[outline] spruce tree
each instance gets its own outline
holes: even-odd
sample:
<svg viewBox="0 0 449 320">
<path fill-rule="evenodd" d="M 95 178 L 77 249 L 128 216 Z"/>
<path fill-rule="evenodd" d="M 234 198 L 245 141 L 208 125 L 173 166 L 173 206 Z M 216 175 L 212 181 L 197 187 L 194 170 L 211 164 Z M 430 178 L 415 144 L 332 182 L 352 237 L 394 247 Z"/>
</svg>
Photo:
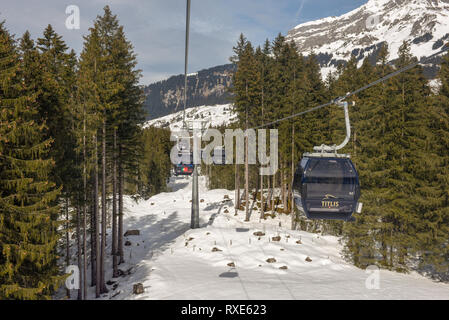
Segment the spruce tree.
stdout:
<svg viewBox="0 0 449 320">
<path fill-rule="evenodd" d="M 361 200 L 364 204 L 364 211 L 354 224 L 344 224 L 345 251 L 355 264 L 362 267 L 377 263 L 384 267 L 405 271 L 409 269 L 409 260 L 419 256 L 423 264 L 436 263 L 444 260 L 444 245 L 446 241 L 447 230 L 444 225 L 447 204 L 445 192 L 441 192 L 445 173 L 444 147 L 446 142 L 444 131 L 447 116 L 440 107 L 437 98 L 430 97 L 430 92 L 421 67 L 416 67 L 386 82 L 365 91 L 357 96 L 358 107 L 353 130 L 357 135 L 357 139 L 353 138 L 352 149 L 362 185 L 362 196 Z M 352 70 L 351 74 L 363 84 L 370 82 L 391 72 L 392 68 L 387 63 L 388 50 L 385 45 L 380 52 L 374 72 L 366 61 L 359 70 Z M 409 43 L 404 43 L 400 48 L 395 67 L 399 69 L 413 62 L 417 58 L 411 57 Z M 338 81 L 346 79 L 342 76 Z"/>
<path fill-rule="evenodd" d="M 426 172 L 428 176 L 428 184 L 423 191 L 432 196 L 431 203 L 425 204 L 428 209 L 419 230 L 421 264 L 432 269 L 442 275 L 449 273 L 449 247 L 448 243 L 449 235 L 449 191 L 447 187 L 449 182 L 449 90 L 449 56 L 447 53 L 443 58 L 439 75 L 441 86 L 439 94 L 434 96 L 429 97 L 429 105 L 426 114 L 425 120 L 428 127 L 434 135 L 426 140 L 426 149 L 432 152 L 432 159 L 427 160 L 424 166 L 432 168 Z"/>
<path fill-rule="evenodd" d="M 44 31 L 42 37 L 37 40 L 37 47 L 40 53 L 41 66 L 39 75 L 35 78 L 39 83 L 39 93 L 38 98 L 39 106 L 39 114 L 46 122 L 48 128 L 46 132 L 47 137 L 54 139 L 54 146 L 52 149 L 52 156 L 56 162 L 55 172 L 53 173 L 58 184 L 63 186 L 64 197 L 69 197 L 73 190 L 77 190 L 71 184 L 77 172 L 72 169 L 75 167 L 74 161 L 75 157 L 74 149 L 76 144 L 72 129 L 73 125 L 72 108 L 73 110 L 73 97 L 75 78 L 76 56 L 74 51 L 68 52 L 68 48 L 61 36 L 56 33 L 50 24 Z M 37 72 L 31 69 L 31 67 L 29 72 Z"/>
<path fill-rule="evenodd" d="M 234 104 L 239 117 L 240 123 L 244 126 L 245 130 L 249 129 L 251 124 L 254 123 L 252 120 L 260 104 L 260 89 L 261 81 L 260 72 L 253 48 L 251 42 L 247 42 L 239 58 L 237 69 L 234 79 L 234 91 L 236 94 Z M 248 144 L 248 136 L 245 136 L 245 192 L 246 220 L 249 220 L 249 181 Z"/>
<path fill-rule="evenodd" d="M 270 57 L 271 51 L 271 45 L 268 39 L 266 39 L 263 48 L 258 47 L 255 53 L 255 57 L 258 63 L 258 68 L 260 72 L 260 107 L 259 114 L 255 118 L 255 124 L 257 121 L 258 124 L 264 126 L 266 119 L 265 112 L 267 103 L 268 93 L 267 86 L 269 79 L 269 72 L 272 61 Z M 265 177 L 262 175 L 260 175 L 260 218 L 263 219 L 265 215 L 265 204 L 266 202 L 264 198 L 264 183 Z"/>
<path fill-rule="evenodd" d="M 442 57 L 441 66 L 441 68 L 439 74 L 439 78 L 441 82 L 441 87 L 439 93 L 441 95 L 447 97 L 449 97 L 449 52 Z"/>
<path fill-rule="evenodd" d="M 33 45 L 27 35 L 22 43 L 22 49 L 25 58 L 20 62 L 15 42 L 1 22 L 0 25 L 0 192 L 0 299 L 49 299 L 65 278 L 59 274 L 56 248 L 60 236 L 58 232 L 58 208 L 55 203 L 60 191 L 49 177 L 55 164 L 48 154 L 53 140 L 45 137 L 45 124 L 39 119 L 35 93 L 31 94 L 33 88 L 32 77 L 24 77 L 24 65 L 31 55 L 35 55 Z"/>
<path fill-rule="evenodd" d="M 124 261 L 123 250 L 123 201 L 125 182 L 136 183 L 141 154 L 140 125 L 145 117 L 142 109 L 143 99 L 143 93 L 138 83 L 140 78 L 140 70 L 136 69 L 137 61 L 131 43 L 127 40 L 122 27 L 107 5 L 104 9 L 104 15 L 97 17 L 89 35 L 85 37 L 84 49 L 81 55 L 80 64 L 79 81 L 80 95 L 79 108 L 83 108 L 87 128 L 81 132 L 78 128 L 78 137 L 85 135 L 91 136 L 92 143 L 87 148 L 92 156 L 88 159 L 90 163 L 91 175 L 96 180 L 98 164 L 101 164 L 101 190 L 102 194 L 101 231 L 101 240 L 97 254 L 97 295 L 107 290 L 104 277 L 105 271 L 104 263 L 106 252 L 106 201 L 111 192 L 107 185 L 109 180 L 107 176 L 108 168 L 112 168 L 112 191 L 113 209 L 112 216 L 113 232 L 112 247 L 114 276 L 118 276 L 118 264 Z M 94 208 L 99 195 L 94 192 Z M 95 230 L 96 238 L 101 230 Z M 94 211 L 94 217 L 101 219 L 98 215 Z M 97 190 L 95 181 L 92 190 Z M 83 139 L 78 138 L 79 145 Z M 97 146 L 97 142 L 101 142 L 101 146 Z M 102 150 L 100 155 L 96 150 Z"/>
</svg>

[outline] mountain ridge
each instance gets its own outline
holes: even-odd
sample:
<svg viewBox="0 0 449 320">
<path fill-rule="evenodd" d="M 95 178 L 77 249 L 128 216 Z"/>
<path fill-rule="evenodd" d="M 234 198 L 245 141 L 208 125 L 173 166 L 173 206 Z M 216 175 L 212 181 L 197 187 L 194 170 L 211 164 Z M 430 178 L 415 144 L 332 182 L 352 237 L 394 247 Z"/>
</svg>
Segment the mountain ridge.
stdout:
<svg viewBox="0 0 449 320">
<path fill-rule="evenodd" d="M 201 70 L 188 76 L 187 87 L 187 108 L 205 105 L 217 105 L 229 103 L 231 95 L 228 89 L 232 86 L 232 75 L 235 69 L 235 65 L 231 64 L 226 64 L 206 69 Z M 147 120 L 155 119 L 184 109 L 184 75 L 180 74 L 172 76 L 165 80 L 159 81 L 144 87 L 145 99 L 144 107 L 148 114 Z"/>
<path fill-rule="evenodd" d="M 410 41 L 411 53 L 418 58 L 431 55 L 441 49 L 445 42 L 449 42 L 449 0 L 369 0 L 366 4 L 340 16 L 328 17 L 299 24 L 287 32 L 285 40 L 295 42 L 299 52 L 306 56 L 314 54 L 321 68 L 323 81 L 330 72 L 335 72 L 339 64 L 344 64 L 354 55 L 360 65 L 365 58 L 369 58 L 372 64 L 376 63 L 377 54 L 384 43 L 389 44 L 389 61 L 393 61 L 398 57 L 397 51 L 404 41 Z M 228 89 L 232 86 L 232 74 L 235 70 L 235 64 L 226 64 L 199 71 L 188 78 L 188 88 L 187 107 L 222 105 L 230 102 L 231 95 Z M 145 107 L 149 114 L 148 120 L 155 119 L 179 111 L 183 108 L 184 75 L 177 75 L 145 87 L 146 100 Z M 423 66 L 424 75 L 430 80 L 436 78 L 439 68 L 441 57 L 435 57 Z"/>
<path fill-rule="evenodd" d="M 358 8 L 337 17 L 329 17 L 300 24 L 288 31 L 286 39 L 295 43 L 299 51 L 305 55 L 315 54 L 322 68 L 323 79 L 330 72 L 334 71 L 339 63 L 345 63 L 353 54 L 361 64 L 364 58 L 371 56 L 374 61 L 383 42 L 389 45 L 389 62 L 398 58 L 397 51 L 404 41 L 410 41 L 412 54 L 419 58 L 433 54 L 442 47 L 445 41 L 449 39 L 449 0 L 370 0 Z M 425 73 L 428 78 L 435 78 L 439 59 L 435 59 L 425 66 Z"/>
</svg>

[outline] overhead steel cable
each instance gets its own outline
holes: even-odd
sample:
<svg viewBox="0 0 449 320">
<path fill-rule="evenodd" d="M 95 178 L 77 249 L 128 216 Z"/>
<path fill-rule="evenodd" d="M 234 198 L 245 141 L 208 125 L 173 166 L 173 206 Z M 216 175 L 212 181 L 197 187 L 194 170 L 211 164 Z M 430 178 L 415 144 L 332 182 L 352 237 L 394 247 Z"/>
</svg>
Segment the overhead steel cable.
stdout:
<svg viewBox="0 0 449 320">
<path fill-rule="evenodd" d="M 190 12 L 191 0 L 187 0 L 186 11 L 186 25 L 185 46 L 185 70 L 184 77 L 185 75 L 184 84 L 184 102 L 183 119 L 183 123 L 184 129 L 187 128 L 186 123 L 186 113 L 187 95 L 188 73 L 188 56 L 189 46 L 190 16 Z"/>
<path fill-rule="evenodd" d="M 339 97 L 324 104 L 322 104 L 307 110 L 293 114 L 288 116 L 265 124 L 251 128 L 253 130 L 265 127 L 268 127 L 283 121 L 291 119 L 323 108 L 334 104 L 347 98 L 363 91 L 387 80 L 401 73 L 409 70 L 415 67 L 420 64 L 423 64 L 427 62 L 437 56 L 448 51 L 449 49 L 449 45 L 445 45 L 447 46 L 438 52 L 426 57 L 422 58 L 418 61 L 415 62 L 385 76 L 373 82 L 354 91 L 347 93 L 344 97 Z"/>
</svg>

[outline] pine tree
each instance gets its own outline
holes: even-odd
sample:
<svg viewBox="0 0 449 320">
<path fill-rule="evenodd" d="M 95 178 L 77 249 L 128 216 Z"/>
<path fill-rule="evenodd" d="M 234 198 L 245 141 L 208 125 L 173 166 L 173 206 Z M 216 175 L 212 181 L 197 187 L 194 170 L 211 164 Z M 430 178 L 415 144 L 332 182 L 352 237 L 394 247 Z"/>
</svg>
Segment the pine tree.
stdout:
<svg viewBox="0 0 449 320">
<path fill-rule="evenodd" d="M 148 199 L 149 197 L 166 190 L 166 182 L 170 175 L 171 166 L 170 157 L 171 146 L 170 137 L 170 131 L 167 129 L 163 129 L 154 127 L 144 128 L 142 135 L 142 143 L 144 146 L 144 156 L 139 165 L 139 173 L 138 194 L 145 199 Z"/>
<path fill-rule="evenodd" d="M 408 270 L 408 260 L 418 256 L 423 264 L 442 265 L 445 253 L 443 249 L 447 238 L 447 230 L 444 226 L 446 211 L 446 196 L 443 190 L 445 166 L 444 148 L 446 142 L 444 133 L 447 116 L 439 106 L 438 99 L 430 96 L 430 92 L 420 67 L 416 67 L 388 81 L 363 92 L 357 96 L 357 109 L 353 130 L 358 136 L 352 140 L 351 146 L 362 183 L 362 200 L 365 209 L 354 224 L 344 224 L 345 251 L 355 264 L 362 267 L 377 263 L 382 266 L 402 271 Z M 392 68 L 387 63 L 388 50 L 385 45 L 380 52 L 374 72 L 366 60 L 359 70 L 352 70 L 350 74 L 362 84 L 366 84 L 391 72 Z M 396 62 L 397 69 L 412 63 L 417 58 L 411 57 L 409 43 L 404 43 L 399 50 L 399 58 Z"/>
<path fill-rule="evenodd" d="M 234 64 L 238 64 L 244 51 L 248 41 L 247 40 L 245 36 L 241 33 L 238 40 L 237 44 L 233 48 L 234 55 L 228 60 Z"/>
<path fill-rule="evenodd" d="M 449 182 L 449 92 L 449 56 L 447 53 L 443 58 L 439 76 L 441 83 L 441 88 L 438 95 L 430 97 L 425 119 L 428 127 L 434 135 L 426 140 L 426 148 L 432 152 L 432 159 L 424 164 L 432 169 L 426 171 L 427 175 L 428 184 L 424 190 L 427 194 L 432 195 L 432 200 L 430 204 L 424 204 L 429 208 L 424 217 L 424 222 L 419 230 L 419 234 L 421 258 L 421 264 L 428 267 L 429 266 L 442 275 L 449 273 L 449 248 L 448 244 L 449 234 L 449 195 L 447 187 Z"/>
<path fill-rule="evenodd" d="M 266 39 L 263 48 L 258 47 L 255 53 L 255 57 L 258 63 L 258 67 L 260 71 L 260 109 L 258 117 L 255 118 L 259 125 L 264 125 L 266 120 L 265 119 L 266 100 L 268 95 L 267 88 L 268 83 L 269 79 L 269 72 L 272 61 L 270 57 L 271 51 L 271 45 L 268 39 Z M 263 219 L 265 214 L 265 203 L 264 194 L 264 176 L 260 174 L 260 218 Z"/>
<path fill-rule="evenodd" d="M 76 144 L 72 129 L 73 118 L 71 111 L 73 107 L 73 96 L 75 79 L 76 56 L 74 51 L 68 52 L 68 48 L 61 36 L 54 31 L 50 24 L 44 31 L 42 38 L 37 39 L 37 47 L 42 56 L 40 58 L 41 62 L 40 75 L 36 75 L 35 78 L 39 83 L 39 93 L 38 100 L 40 108 L 39 111 L 40 116 L 46 121 L 48 128 L 46 135 L 54 140 L 54 145 L 51 156 L 56 160 L 56 166 L 54 174 L 56 180 L 58 184 L 63 186 L 64 197 L 67 198 L 76 188 L 69 186 L 74 179 L 74 175 L 79 174 L 72 169 L 76 166 L 73 162 L 75 155 L 74 149 Z M 35 70 L 29 72 L 39 72 Z"/>
<path fill-rule="evenodd" d="M 247 38 L 242 34 L 240 34 L 237 44 L 234 48 L 233 46 L 234 55 L 230 58 L 230 62 L 231 62 L 238 67 L 239 62 L 243 54 L 245 48 L 247 44 Z M 237 210 L 239 210 L 241 205 L 240 200 L 240 170 L 239 166 L 235 160 L 234 174 L 235 198 L 235 214 L 237 214 Z M 237 73 L 235 72 L 233 75 L 233 81 L 234 85 L 230 90 L 232 94 L 236 95 L 236 87 L 235 85 Z M 236 113 L 239 115 L 239 112 Z"/>
<path fill-rule="evenodd" d="M 424 165 L 429 154 L 426 146 L 426 139 L 432 135 L 425 126 L 426 111 L 424 107 L 426 103 L 426 98 L 430 93 L 426 80 L 422 74 L 422 68 L 418 67 L 403 73 L 392 80 L 393 88 L 396 94 L 391 101 L 391 108 L 387 115 L 387 127 L 385 137 L 391 147 L 387 152 L 391 174 L 390 199 L 392 203 L 392 214 L 390 218 L 394 227 L 393 232 L 393 240 L 397 251 L 396 255 L 400 269 L 405 269 L 407 255 L 415 250 L 417 245 L 416 227 L 420 222 L 420 217 L 427 209 L 425 204 L 428 200 L 423 192 L 429 177 L 424 173 L 431 168 Z M 395 67 L 400 68 L 411 63 L 416 59 L 411 56 L 409 44 L 405 42 L 399 49 L 399 58 Z"/>
<path fill-rule="evenodd" d="M 234 79 L 234 87 L 233 89 L 236 94 L 234 102 L 235 109 L 240 117 L 240 123 L 245 126 L 245 130 L 249 129 L 254 115 L 257 111 L 258 106 L 260 106 L 260 87 L 261 83 L 260 78 L 260 72 L 253 47 L 250 42 L 247 41 L 244 49 L 239 58 Z M 248 159 L 248 136 L 245 136 L 245 200 L 246 220 L 249 220 L 249 166 Z"/>
<path fill-rule="evenodd" d="M 0 299 L 49 299 L 65 278 L 58 273 L 56 246 L 60 236 L 58 232 L 58 208 L 55 203 L 60 191 L 50 179 L 51 172 L 54 167 L 54 161 L 48 156 L 52 140 L 45 138 L 45 124 L 38 118 L 38 106 L 36 102 L 36 94 L 30 94 L 34 88 L 31 77 L 23 75 L 24 63 L 28 63 L 31 56 L 35 56 L 32 42 L 27 35 L 22 42 L 23 61 L 20 61 L 15 43 L 2 23 L 0 23 L 0 190 Z"/>
<path fill-rule="evenodd" d="M 81 146 L 81 137 L 87 135 L 92 137 L 92 144 L 87 147 L 91 155 L 89 159 L 91 175 L 96 182 L 98 164 L 101 164 L 101 189 L 102 195 L 101 216 L 101 225 L 97 220 L 94 225 L 101 226 L 101 238 L 97 255 L 97 261 L 97 295 L 107 291 L 104 278 L 105 270 L 104 262 L 106 254 L 106 219 L 108 215 L 106 201 L 111 192 L 107 185 L 109 180 L 107 176 L 108 168 L 112 168 L 112 234 L 113 276 L 118 276 L 118 264 L 124 261 L 123 252 L 123 200 L 125 181 L 135 184 L 142 152 L 142 147 L 140 134 L 141 130 L 140 125 L 145 117 L 142 109 L 143 99 L 143 93 L 138 83 L 140 78 L 140 70 L 136 69 L 137 61 L 131 44 L 126 38 L 122 27 L 107 5 L 102 16 L 98 16 L 90 33 L 85 39 L 84 49 L 81 55 L 80 63 L 79 82 L 80 95 L 79 108 L 83 108 L 87 130 L 78 130 L 78 145 Z M 94 181 L 94 218 L 100 219 L 95 213 L 98 207 L 96 203 L 98 196 L 95 190 L 100 190 Z M 95 238 L 98 237 L 100 230 L 95 230 Z M 96 153 L 99 147 L 102 154 Z M 96 143 L 101 141 L 101 147 Z"/>
<path fill-rule="evenodd" d="M 84 126 L 78 130 L 78 146 L 82 144 L 83 152 L 88 156 L 84 158 L 87 173 L 83 175 L 91 182 L 90 194 L 92 195 L 91 206 L 91 269 L 91 285 L 96 287 L 96 294 L 97 298 L 101 294 L 100 267 L 100 247 L 99 228 L 100 222 L 98 202 L 98 130 L 101 124 L 100 95 L 101 95 L 99 79 L 101 79 L 102 68 L 98 68 L 102 58 L 101 53 L 100 37 L 97 31 L 92 28 L 90 34 L 86 36 L 83 50 L 80 57 L 80 65 L 78 75 L 79 106 L 82 112 L 78 112 L 78 115 L 82 115 L 82 121 L 77 121 Z"/>
<path fill-rule="evenodd" d="M 380 231 L 382 223 L 380 217 L 383 213 L 382 192 L 388 193 L 383 174 L 386 167 L 383 161 L 384 146 L 380 143 L 379 139 L 385 129 L 384 124 L 385 115 L 388 110 L 388 99 L 382 84 L 365 91 L 356 97 L 356 106 L 351 106 L 350 111 L 352 134 L 352 138 L 347 148 L 358 170 L 361 183 L 362 195 L 360 201 L 364 203 L 364 211 L 361 215 L 355 214 L 356 221 L 350 224 L 346 223 L 342 226 L 344 237 L 346 241 L 346 252 L 351 256 L 355 265 L 363 267 L 376 263 L 375 254 L 376 242 L 385 248 L 385 234 Z M 352 78 L 359 79 L 358 86 L 367 84 L 380 77 L 367 58 L 363 63 L 362 67 L 354 71 L 351 65 L 350 68 L 352 77 L 343 78 L 352 82 Z M 381 54 L 379 58 L 381 70 L 385 68 L 386 61 Z M 354 83 L 348 89 L 353 90 Z M 387 265 L 384 258 L 383 266 Z M 342 137 L 344 131 L 339 135 Z M 344 70 L 343 75 L 348 71 Z"/>
<path fill-rule="evenodd" d="M 65 220 L 65 246 L 66 266 L 70 265 L 70 233 L 74 224 L 79 222 L 75 216 L 71 217 L 69 213 L 71 206 L 75 207 L 79 201 L 79 180 L 80 172 L 76 163 L 75 149 L 76 142 L 73 130 L 74 125 L 72 113 L 74 102 L 74 91 L 76 60 L 75 51 L 68 52 L 68 48 L 61 36 L 56 33 L 51 25 L 48 25 L 44 31 L 42 37 L 37 39 L 37 48 L 39 52 L 40 68 L 26 68 L 27 72 L 35 73 L 34 78 L 38 83 L 36 90 L 40 117 L 46 122 L 47 128 L 44 136 L 54 140 L 50 153 L 51 157 L 55 160 L 55 166 L 52 175 L 58 186 L 62 186 L 62 192 L 60 198 L 60 214 Z M 68 297 L 71 291 L 67 290 Z"/>
<path fill-rule="evenodd" d="M 143 156 L 143 145 L 141 142 L 141 129 L 140 124 L 144 121 L 145 115 L 142 107 L 144 102 L 143 91 L 139 84 L 142 70 L 136 69 L 137 59 L 132 45 L 127 39 L 121 25 L 118 29 L 114 43 L 113 60 L 117 67 L 118 73 L 115 78 L 119 85 L 119 89 L 115 97 L 117 107 L 112 122 L 116 129 L 118 147 L 121 151 L 115 154 L 121 154 L 117 161 L 118 176 L 124 177 L 126 172 L 127 181 L 133 184 L 137 183 L 139 164 Z M 122 205 L 118 207 L 118 240 L 117 247 L 121 262 L 123 262 L 123 192 L 118 187 L 119 195 L 118 193 L 119 200 Z M 118 185 L 124 185 L 119 182 Z"/>
<path fill-rule="evenodd" d="M 441 63 L 441 68 L 439 73 L 439 77 L 441 82 L 441 87 L 439 93 L 441 95 L 447 97 L 449 97 L 449 53 L 443 56 Z"/>
</svg>

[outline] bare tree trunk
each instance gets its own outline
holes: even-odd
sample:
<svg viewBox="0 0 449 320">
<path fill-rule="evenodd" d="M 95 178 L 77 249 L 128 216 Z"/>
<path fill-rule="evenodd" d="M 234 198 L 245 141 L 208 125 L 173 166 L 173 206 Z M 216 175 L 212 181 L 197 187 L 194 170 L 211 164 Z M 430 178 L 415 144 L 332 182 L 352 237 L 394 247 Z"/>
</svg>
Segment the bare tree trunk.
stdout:
<svg viewBox="0 0 449 320">
<path fill-rule="evenodd" d="M 381 264 L 382 262 L 383 266 L 387 266 L 388 264 L 388 250 L 385 238 L 385 235 L 383 231 L 382 236 L 381 243 L 381 247 L 380 251 L 382 256 Z"/>
<path fill-rule="evenodd" d="M 119 264 L 124 263 L 123 239 L 123 196 L 124 180 L 124 176 L 121 159 L 122 159 L 122 147 L 120 143 L 119 147 L 118 170 L 118 182 L 119 200 L 118 198 L 119 204 L 119 210 L 118 215 L 119 213 L 118 234 L 118 251 L 120 259 L 119 260 Z"/>
<path fill-rule="evenodd" d="M 117 248 L 118 244 L 117 233 L 117 201 L 116 197 L 117 191 L 117 156 L 116 152 L 117 146 L 117 132 L 115 128 L 114 129 L 113 162 L 113 195 L 112 199 L 113 203 L 112 222 L 112 245 L 113 267 L 113 276 L 114 278 L 118 277 L 118 259 Z"/>
<path fill-rule="evenodd" d="M 95 134 L 94 139 L 95 157 L 95 167 L 94 171 L 95 175 L 94 198 L 95 225 L 95 241 L 96 263 L 96 296 L 97 298 L 100 297 L 101 289 L 101 269 L 100 264 L 101 266 L 100 239 L 100 228 L 99 205 L 98 201 L 99 189 L 98 162 L 98 152 L 97 137 Z"/>
<path fill-rule="evenodd" d="M 272 213 L 273 214 L 275 214 L 275 193 L 274 195 L 275 191 L 276 179 L 276 174 L 274 174 L 273 177 L 273 183 L 272 190 L 273 188 L 272 201 L 271 205 Z"/>
<path fill-rule="evenodd" d="M 235 213 L 237 214 L 238 211 L 240 207 L 240 185 L 239 168 L 236 160 L 235 169 Z"/>
<path fill-rule="evenodd" d="M 284 210 L 285 210 L 286 206 L 286 182 L 285 171 L 284 171 L 280 173 L 281 185 L 281 199 Z M 284 169 L 286 166 L 284 162 L 283 167 Z"/>
<path fill-rule="evenodd" d="M 70 264 L 70 248 L 69 225 L 69 216 L 68 203 L 68 199 L 66 195 L 65 200 L 65 206 L 66 226 L 66 266 L 67 268 Z M 70 298 L 70 289 L 67 288 L 66 291 L 67 297 Z"/>
<path fill-rule="evenodd" d="M 263 175 L 260 174 L 260 193 L 261 211 L 260 218 L 262 219 L 264 216 L 265 205 L 264 198 L 264 193 L 263 180 Z"/>
<path fill-rule="evenodd" d="M 87 198 L 85 194 L 84 198 L 83 215 L 83 270 L 83 299 L 86 300 L 87 298 L 87 220 L 87 208 L 86 204 Z"/>
<path fill-rule="evenodd" d="M 92 191 L 91 217 L 91 228 L 90 232 L 91 238 L 91 286 L 96 286 L 96 269 L 97 271 L 96 262 L 97 253 L 96 248 L 96 219 L 95 198 L 95 188 L 93 188 Z"/>
<path fill-rule="evenodd" d="M 254 194 L 254 201 L 258 200 L 257 199 L 257 195 L 259 194 L 259 190 L 260 186 L 259 179 L 257 179 L 258 177 L 256 176 L 256 188 Z"/>
<path fill-rule="evenodd" d="M 108 292 L 105 283 L 105 267 L 106 245 L 106 230 L 107 224 L 106 201 L 106 148 L 106 115 L 104 111 L 103 127 L 102 130 L 102 202 L 101 209 L 102 207 L 101 228 L 101 243 L 100 266 L 100 275 L 101 293 L 105 293 Z"/>
<path fill-rule="evenodd" d="M 287 213 L 288 213 L 288 201 L 289 197 L 288 197 L 290 189 L 290 185 L 288 177 L 288 164 L 286 161 L 285 165 L 284 182 L 285 187 L 284 200 L 284 212 Z"/>
<path fill-rule="evenodd" d="M 261 207 L 261 211 L 260 218 L 263 219 L 264 217 L 265 203 L 263 198 L 264 188 L 264 183 L 263 185 L 264 180 L 264 176 L 263 175 L 259 173 L 260 175 L 260 195 Z M 262 86 L 261 99 L 262 119 L 262 127 L 264 124 L 264 83 L 263 79 L 264 75 L 264 67 L 262 64 Z M 260 142 L 259 140 L 259 144 L 260 146 Z"/>
<path fill-rule="evenodd" d="M 291 122 L 292 126 L 292 130 L 291 149 L 291 170 L 290 189 L 290 193 L 288 199 L 290 199 L 290 204 L 291 222 L 291 226 L 292 230 L 295 230 L 297 226 L 297 217 L 296 215 L 297 211 L 295 207 L 294 198 L 294 193 L 293 186 L 295 170 L 295 149 L 294 145 L 295 137 L 295 124 L 293 118 Z M 294 79 L 295 89 L 296 89 L 296 74 L 296 70 L 294 70 Z M 296 90 L 295 90 L 294 91 L 293 93 L 294 101 L 296 101 Z M 293 115 L 294 111 L 294 106 L 292 103 L 292 107 L 291 112 Z"/>
<path fill-rule="evenodd" d="M 83 188 L 84 192 L 83 197 L 83 253 L 83 296 L 84 300 L 87 299 L 87 184 L 86 153 L 86 126 L 85 111 L 85 107 L 82 114 L 84 114 L 83 121 Z"/>
<path fill-rule="evenodd" d="M 390 268 L 393 268 L 394 264 L 394 250 L 393 245 L 390 245 L 390 253 L 389 251 L 390 255 L 389 254 L 390 261 Z"/>
<path fill-rule="evenodd" d="M 253 199 L 253 203 L 250 209 L 250 217 L 251 215 L 254 207 L 257 203 L 257 197 L 259 193 L 259 188 L 260 186 L 258 176 L 256 176 L 256 190 L 255 188 Z"/>
<path fill-rule="evenodd" d="M 271 203 L 272 190 L 271 187 L 271 180 L 269 175 L 267 178 L 267 191 L 268 193 L 267 198 L 265 203 L 265 207 L 268 211 L 268 209 Z"/>
<path fill-rule="evenodd" d="M 245 221 L 249 221 L 249 171 L 248 150 L 248 135 L 246 131 L 245 137 L 245 212 L 246 214 Z M 248 129 L 248 112 L 246 112 L 246 130 Z"/>
<path fill-rule="evenodd" d="M 294 199 L 293 180 L 294 182 L 295 166 L 294 145 L 295 127 L 293 123 L 292 127 L 292 131 L 291 152 L 291 174 L 290 189 L 290 193 L 289 197 L 290 201 L 290 205 L 291 217 L 292 221 L 291 226 L 292 230 L 295 230 L 297 225 L 296 213 Z"/>
<path fill-rule="evenodd" d="M 208 172 L 207 181 L 207 188 L 210 189 L 211 189 L 212 172 L 212 166 L 210 165 L 206 165 L 206 171 Z"/>
<path fill-rule="evenodd" d="M 76 208 L 77 220 L 77 227 L 76 225 L 77 231 L 77 239 L 76 237 L 77 243 L 77 252 L 78 266 L 78 270 L 82 271 L 82 261 L 81 232 L 81 225 L 80 227 L 81 221 L 81 211 L 79 207 Z M 82 281 L 82 274 L 79 278 L 79 286 L 77 299 L 81 301 L 83 296 L 82 293 L 82 286 L 83 288 Z"/>
</svg>

